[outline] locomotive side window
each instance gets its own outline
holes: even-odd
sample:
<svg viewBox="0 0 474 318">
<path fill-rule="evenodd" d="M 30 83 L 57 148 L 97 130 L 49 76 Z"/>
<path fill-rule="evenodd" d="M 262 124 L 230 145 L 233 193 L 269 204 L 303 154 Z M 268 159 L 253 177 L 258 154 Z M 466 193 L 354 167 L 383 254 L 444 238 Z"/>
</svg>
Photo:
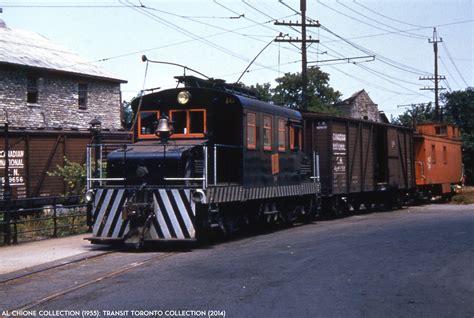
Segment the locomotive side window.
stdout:
<svg viewBox="0 0 474 318">
<path fill-rule="evenodd" d="M 206 130 L 206 111 L 202 109 L 194 109 L 192 110 L 170 110 L 170 118 L 173 123 L 174 132 L 173 136 L 178 137 L 203 137 Z"/>
<path fill-rule="evenodd" d="M 286 135 L 287 137 L 285 121 L 284 119 L 278 119 L 278 151 L 283 151 L 283 153 L 286 149 Z"/>
<path fill-rule="evenodd" d="M 256 121 L 256 114 L 254 113 L 247 113 L 247 148 L 250 149 L 256 149 L 256 134 L 257 130 Z"/>
<path fill-rule="evenodd" d="M 154 111 L 141 111 L 139 114 L 139 133 L 140 137 L 146 137 L 155 136 L 154 133 L 155 124 L 158 118 L 158 112 Z"/>
<path fill-rule="evenodd" d="M 299 127 L 290 126 L 290 148 L 291 150 L 295 150 L 300 149 L 302 142 L 301 128 Z"/>
<path fill-rule="evenodd" d="M 264 150 L 272 150 L 272 121 L 271 117 L 267 116 L 264 116 L 263 119 L 264 119 L 263 132 L 263 146 Z"/>
</svg>

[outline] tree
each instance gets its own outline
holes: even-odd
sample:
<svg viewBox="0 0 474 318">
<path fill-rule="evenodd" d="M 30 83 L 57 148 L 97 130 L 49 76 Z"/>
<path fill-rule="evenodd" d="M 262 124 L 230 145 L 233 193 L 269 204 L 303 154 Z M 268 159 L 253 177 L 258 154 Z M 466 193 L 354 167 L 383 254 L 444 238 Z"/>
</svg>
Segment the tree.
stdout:
<svg viewBox="0 0 474 318">
<path fill-rule="evenodd" d="M 460 128 L 461 132 L 461 137 L 463 141 L 463 160 L 467 182 L 470 184 L 474 183 L 474 87 L 469 87 L 463 91 L 455 91 L 442 94 L 441 99 L 445 103 L 444 112 L 445 120 L 452 122 Z"/>
<path fill-rule="evenodd" d="M 413 128 L 414 124 L 434 122 L 436 118 L 435 117 L 435 110 L 431 103 L 426 104 L 414 104 L 412 108 L 406 110 L 403 114 L 398 116 L 398 118 L 393 118 L 392 116 L 391 123 L 395 124 Z"/>
<path fill-rule="evenodd" d="M 246 87 L 247 88 L 255 92 L 258 99 L 267 102 L 271 102 L 272 100 L 273 95 L 271 91 L 271 84 L 267 82 L 267 83 L 253 85 L 249 86 L 251 87 Z M 245 87 L 242 83 L 241 85 Z"/>
<path fill-rule="evenodd" d="M 272 89 L 270 83 L 258 84 L 249 86 L 239 83 L 239 85 L 255 92 L 258 99 L 278 105 L 290 108 L 301 109 L 302 101 L 302 78 L 300 73 L 287 73 L 283 76 L 276 79 L 277 86 Z M 319 68 L 312 68 L 308 70 L 308 110 L 329 113 L 336 113 L 338 112 L 333 105 L 340 101 L 341 93 L 329 86 L 329 74 L 321 71 Z"/>
<path fill-rule="evenodd" d="M 134 119 L 134 114 L 131 105 L 131 103 L 126 101 L 123 101 L 122 104 L 122 123 L 121 123 L 124 128 L 126 129 L 130 129 Z"/>
<path fill-rule="evenodd" d="M 322 71 L 318 68 L 310 68 L 307 73 L 308 75 L 308 110 L 323 112 L 337 112 L 333 106 L 335 103 L 340 101 L 341 93 L 329 86 L 329 74 Z M 284 76 L 276 79 L 277 85 L 274 89 L 272 89 L 273 96 L 272 100 L 277 104 L 292 108 L 300 109 L 302 104 L 302 78 L 301 73 L 286 73 Z"/>
</svg>

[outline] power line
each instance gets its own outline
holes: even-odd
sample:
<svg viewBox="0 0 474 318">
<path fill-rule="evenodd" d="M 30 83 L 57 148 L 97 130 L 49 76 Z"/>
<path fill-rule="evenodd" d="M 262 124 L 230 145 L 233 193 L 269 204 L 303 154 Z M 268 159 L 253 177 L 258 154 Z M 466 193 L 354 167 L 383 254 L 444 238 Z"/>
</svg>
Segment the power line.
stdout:
<svg viewBox="0 0 474 318">
<path fill-rule="evenodd" d="M 444 67 L 446 71 L 447 72 L 449 77 L 453 80 L 458 87 L 461 87 L 454 76 L 452 74 L 444 61 L 444 59 L 440 57 L 439 58 L 439 59 Z M 447 83 L 447 85 L 449 90 L 451 90 L 451 89 Z M 446 83 L 448 82 L 445 79 Z"/>
<path fill-rule="evenodd" d="M 364 21 L 347 14 L 331 7 L 318 0 L 318 4 L 319 3 L 325 7 L 335 12 L 353 20 L 357 21 L 361 23 L 383 31 L 389 31 L 386 29 L 382 28 L 370 23 Z M 398 34 L 407 37 L 414 38 L 414 36 L 405 34 L 402 34 L 407 32 L 401 31 L 396 31 L 398 32 L 393 34 Z M 421 38 L 418 34 L 416 38 Z"/>
<path fill-rule="evenodd" d="M 451 56 L 451 55 L 445 43 L 443 42 L 442 44 L 444 49 L 445 49 L 451 62 L 459 76 L 462 80 L 466 86 L 467 87 L 469 86 L 467 82 L 464 78 L 460 71 L 459 70 L 456 64 Z"/>
<path fill-rule="evenodd" d="M 410 23 L 395 19 L 386 15 L 382 14 L 379 12 L 368 7 L 363 5 L 355 0 L 353 0 L 354 3 L 375 14 L 379 16 L 381 16 L 389 20 L 390 20 L 403 24 L 420 28 L 427 28 L 424 26 L 422 26 Z"/>
<path fill-rule="evenodd" d="M 148 11 L 142 7 L 138 8 L 131 6 L 130 8 L 148 17 L 157 22 L 173 29 L 179 32 L 197 40 L 222 52 L 229 55 L 234 57 L 248 62 L 249 59 L 228 49 L 210 41 L 206 40 L 204 37 L 196 35 L 196 34 L 183 28 L 156 15 Z M 130 1 L 126 0 L 129 5 Z M 122 0 L 119 1 L 122 2 Z"/>
<path fill-rule="evenodd" d="M 353 12 L 369 20 L 388 27 L 401 33 L 406 33 L 407 35 L 411 35 L 411 37 L 421 39 L 425 39 L 425 37 L 418 34 L 413 33 L 406 31 L 401 30 L 390 25 L 382 22 L 378 20 L 372 18 L 366 15 L 365 15 L 358 11 L 353 9 L 346 5 L 342 3 L 338 0 L 335 1 L 340 5 Z"/>
<path fill-rule="evenodd" d="M 320 28 L 331 34 L 362 52 L 369 55 L 375 55 L 378 59 L 384 63 L 400 70 L 418 75 L 423 74 L 430 74 L 427 72 L 423 71 L 402 63 L 398 62 L 366 48 L 346 39 L 332 31 L 322 24 Z"/>
</svg>

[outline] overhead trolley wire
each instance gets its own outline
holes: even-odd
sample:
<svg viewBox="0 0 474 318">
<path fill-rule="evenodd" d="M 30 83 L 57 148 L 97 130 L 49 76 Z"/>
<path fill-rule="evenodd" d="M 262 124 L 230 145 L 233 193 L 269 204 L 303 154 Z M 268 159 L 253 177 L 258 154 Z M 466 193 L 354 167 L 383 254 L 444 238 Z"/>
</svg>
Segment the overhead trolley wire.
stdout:
<svg viewBox="0 0 474 318">
<path fill-rule="evenodd" d="M 346 17 L 377 29 L 384 31 L 389 31 L 389 30 L 382 28 L 370 23 L 364 21 L 352 16 L 333 8 L 325 4 L 319 0 L 318 1 L 318 3 L 331 10 Z M 398 32 L 394 34 L 399 34 L 399 35 L 412 38 L 416 38 L 420 39 L 425 37 L 423 37 L 419 35 L 414 36 L 409 34 L 403 34 L 407 32 L 403 31 L 396 31 Z"/>
<path fill-rule="evenodd" d="M 422 26 L 414 24 L 399 20 L 393 18 L 383 14 L 364 5 L 363 5 L 355 0 L 353 0 L 354 3 L 373 13 L 377 15 L 396 22 L 407 25 L 420 28 L 427 28 L 426 26 Z M 428 27 L 431 28 L 433 27 Z"/>
<path fill-rule="evenodd" d="M 338 0 L 335 1 L 340 5 L 353 12 L 369 20 L 380 24 L 388 27 L 401 33 L 406 33 L 407 35 L 411 35 L 411 37 L 421 39 L 426 39 L 426 37 L 418 34 L 413 33 L 396 28 L 391 25 L 387 24 L 372 18 L 342 3 Z"/>
</svg>

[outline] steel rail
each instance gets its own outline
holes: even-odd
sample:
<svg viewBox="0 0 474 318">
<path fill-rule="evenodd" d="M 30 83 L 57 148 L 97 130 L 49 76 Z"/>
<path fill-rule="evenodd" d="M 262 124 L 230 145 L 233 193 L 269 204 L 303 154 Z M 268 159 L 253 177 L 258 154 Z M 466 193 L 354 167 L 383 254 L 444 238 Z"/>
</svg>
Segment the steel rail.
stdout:
<svg viewBox="0 0 474 318">
<path fill-rule="evenodd" d="M 92 279 L 80 284 L 74 285 L 68 288 L 62 289 L 47 296 L 32 302 L 28 304 L 24 305 L 20 308 L 9 310 L 9 312 L 18 311 L 25 311 L 40 305 L 42 305 L 56 299 L 60 298 L 60 297 L 75 291 L 89 286 L 93 284 L 98 283 L 106 279 L 115 277 L 125 273 L 138 267 L 146 265 L 154 261 L 167 258 L 171 256 L 177 254 L 173 252 L 171 253 L 167 253 L 163 255 L 159 255 L 146 260 L 140 262 L 136 262 L 132 263 L 112 272 L 100 276 L 96 278 Z"/>
</svg>

